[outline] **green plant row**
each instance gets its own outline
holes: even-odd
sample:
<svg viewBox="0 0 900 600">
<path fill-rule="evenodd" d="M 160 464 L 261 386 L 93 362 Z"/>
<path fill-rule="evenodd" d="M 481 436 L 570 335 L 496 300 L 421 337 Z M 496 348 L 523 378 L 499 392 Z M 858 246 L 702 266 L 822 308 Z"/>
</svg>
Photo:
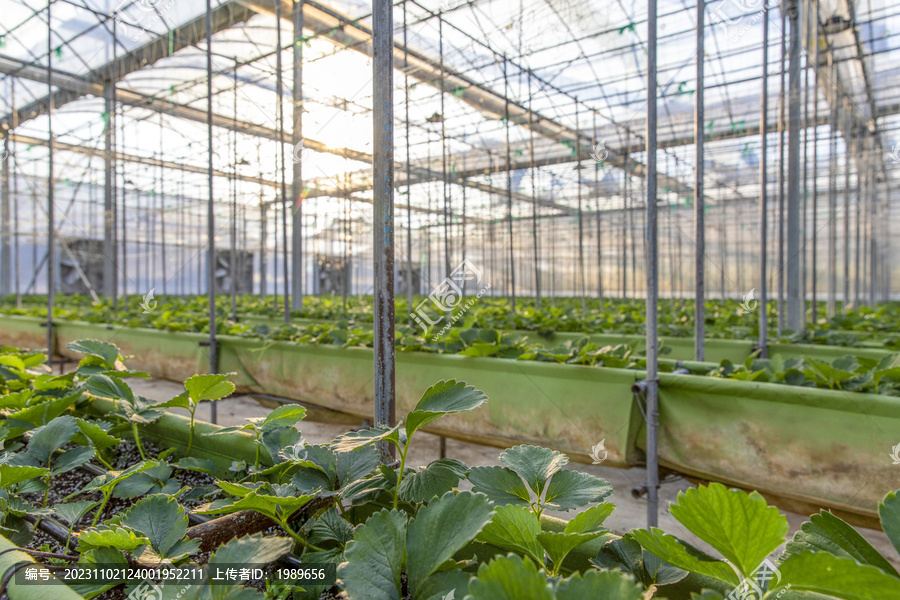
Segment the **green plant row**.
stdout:
<svg viewBox="0 0 900 600">
<path fill-rule="evenodd" d="M 460 319 L 459 326 L 468 327 L 536 331 L 547 335 L 556 332 L 643 334 L 645 323 L 645 301 L 638 299 L 587 299 L 584 313 L 580 298 L 546 298 L 537 309 L 533 298 L 518 298 L 516 313 L 510 312 L 507 299 L 482 297 Z M 148 304 L 143 296 L 131 296 L 120 299 L 118 310 L 113 312 L 110 300 L 95 304 L 89 296 L 58 296 L 55 317 L 92 322 L 112 322 L 179 331 L 206 331 L 208 300 L 205 296 L 155 298 Z M 882 347 L 900 348 L 900 336 L 896 335 L 896 324 L 900 319 L 900 303 L 887 303 L 876 306 L 847 309 L 827 319 L 822 306 L 817 322 L 804 334 L 789 334 L 778 341 L 814 343 L 833 345 L 856 345 L 873 336 Z M 709 300 L 705 304 L 707 338 L 753 339 L 758 337 L 758 316 L 756 312 L 748 313 L 740 300 Z M 373 321 L 371 297 L 361 296 L 348 297 L 345 304 L 343 298 L 331 296 L 311 296 L 304 298 L 304 309 L 291 312 L 293 318 L 354 320 L 360 323 Z M 694 334 L 694 301 L 689 299 L 661 299 L 658 304 L 660 335 L 691 338 Z M 254 296 L 242 296 L 237 299 L 237 314 L 282 318 L 284 305 Z M 1 313 L 46 316 L 46 298 L 26 296 L 23 308 L 17 309 L 9 297 L 0 307 Z M 219 321 L 218 332 L 236 334 L 244 329 L 231 320 L 231 299 L 225 296 L 217 299 Z M 425 300 L 429 314 L 435 312 L 425 297 L 417 297 L 411 311 L 404 298 L 397 297 L 395 311 L 397 324 L 410 322 L 409 315 Z M 768 308 L 770 337 L 776 342 L 777 308 L 773 301 Z"/>
<path fill-rule="evenodd" d="M 0 349 L 0 441 L 0 517 L 4 535 L 25 546 L 34 532 L 33 520 L 54 516 L 70 525 L 70 539 L 54 557 L 38 556 L 49 564 L 124 565 L 254 564 L 271 562 L 292 551 L 308 564 L 335 564 L 338 577 L 334 590 L 270 581 L 262 590 L 206 581 L 187 590 L 162 586 L 165 599 L 262 598 L 315 598 L 340 593 L 350 600 L 394 600 L 409 599 L 534 600 L 601 598 L 610 600 L 751 598 L 881 600 L 900 597 L 900 576 L 894 567 L 851 526 L 825 510 L 813 516 L 789 539 L 787 518 L 758 495 L 713 484 L 682 492 L 668 510 L 681 526 L 713 549 L 709 553 L 658 529 L 636 529 L 619 536 L 603 525 L 614 509 L 611 484 L 591 474 L 568 469 L 566 455 L 539 446 L 521 445 L 502 451 L 498 466 L 472 467 L 448 457 L 419 468 L 406 467 L 416 432 L 447 415 L 477 409 L 488 400 L 482 392 L 459 381 L 441 381 L 428 388 L 413 410 L 393 427 L 374 427 L 341 435 L 328 444 L 306 444 L 296 427 L 306 414 L 301 406 L 285 405 L 238 428 L 213 430 L 210 436 L 245 432 L 256 451 L 253 464 L 234 463 L 227 473 L 219 473 L 211 462 L 193 455 L 190 441 L 183 456 L 170 450 L 98 476 L 61 502 L 50 505 L 46 498 L 55 478 L 90 462 L 107 467 L 123 438 L 130 435 L 141 449 L 141 428 L 175 406 L 190 412 L 192 440 L 196 405 L 226 398 L 234 389 L 226 375 L 197 375 L 186 380 L 183 393 L 159 405 L 134 394 L 127 381 L 145 374 L 128 369 L 115 345 L 84 339 L 69 347 L 85 355 L 74 372 L 55 376 L 42 369 L 43 354 Z M 207 500 L 196 512 L 215 516 L 249 510 L 266 516 L 279 526 L 284 535 L 237 537 L 204 556 L 188 533 L 187 498 Z M 879 506 L 882 528 L 900 551 L 900 498 L 890 492 Z M 181 469 L 215 475 L 215 485 L 200 490 L 181 487 L 172 475 Z M 130 592 L 134 583 L 114 582 L 77 588 L 88 599 L 119 585 Z M 89 407 L 98 398 L 112 400 L 116 408 L 103 419 L 90 418 Z M 112 497 L 135 500 L 127 510 L 111 515 L 103 510 Z M 545 512 L 577 513 L 560 527 L 546 527 Z M 398 466 L 382 464 L 378 443 L 396 449 Z M 91 524 L 76 527 L 86 515 Z"/>
</svg>

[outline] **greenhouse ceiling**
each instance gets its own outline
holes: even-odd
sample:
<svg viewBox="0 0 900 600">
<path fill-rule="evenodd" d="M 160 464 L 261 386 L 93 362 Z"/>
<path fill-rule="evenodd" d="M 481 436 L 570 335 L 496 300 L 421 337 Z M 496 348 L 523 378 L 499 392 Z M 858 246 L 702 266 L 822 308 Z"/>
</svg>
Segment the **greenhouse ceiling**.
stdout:
<svg viewBox="0 0 900 600">
<path fill-rule="evenodd" d="M 552 0 L 405 1 L 394 6 L 395 178 L 398 208 L 411 207 L 418 225 L 433 224 L 439 215 L 436 186 L 445 182 L 453 211 L 481 221 L 505 217 L 496 207 L 511 199 L 513 216 L 531 214 L 534 203 L 544 215 L 574 214 L 583 200 L 593 211 L 621 210 L 625 185 L 640 191 L 644 175 L 646 118 L 646 4 L 627 0 L 605 3 Z M 70 185 L 102 183 L 107 104 L 104 99 L 115 83 L 116 155 L 125 188 L 169 190 L 203 199 L 207 183 L 206 3 L 192 0 L 56 0 L 51 3 L 3 0 L 0 126 L 27 150 L 17 155 L 17 167 L 34 180 L 46 179 L 49 83 L 56 162 L 54 178 Z M 295 37 L 292 22 L 293 2 L 229 0 L 211 3 L 214 173 L 222 201 L 231 193 L 248 205 L 280 200 L 283 178 L 290 184 L 292 159 L 300 160 L 307 198 L 350 198 L 363 204 L 372 202 L 372 57 L 370 3 L 302 1 L 303 31 Z M 829 159 L 875 162 L 878 181 L 889 187 L 900 171 L 896 148 L 900 135 L 900 6 L 885 0 L 803 2 L 799 6 L 803 28 L 804 67 L 818 59 L 822 69 L 804 69 L 804 163 L 826 190 Z M 705 35 L 705 191 L 708 203 L 755 201 L 759 195 L 760 99 L 762 68 L 762 3 L 758 0 L 727 0 L 707 3 Z M 689 205 L 693 196 L 696 5 L 666 0 L 659 5 L 658 113 L 660 200 L 675 205 Z M 785 82 L 784 16 L 778 5 L 770 6 L 767 54 L 769 153 L 776 151 Z M 302 52 L 302 147 L 292 144 L 294 43 Z"/>
</svg>

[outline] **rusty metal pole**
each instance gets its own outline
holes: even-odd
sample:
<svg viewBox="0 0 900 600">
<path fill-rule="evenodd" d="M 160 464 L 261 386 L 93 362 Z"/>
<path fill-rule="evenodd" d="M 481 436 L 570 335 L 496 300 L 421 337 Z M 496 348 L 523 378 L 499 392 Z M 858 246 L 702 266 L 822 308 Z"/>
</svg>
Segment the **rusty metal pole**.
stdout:
<svg viewBox="0 0 900 600">
<path fill-rule="evenodd" d="M 394 278 L 394 257 L 393 166 L 394 162 L 393 135 L 393 7 L 391 0 L 373 0 L 373 66 L 374 148 L 373 157 L 375 186 L 374 191 L 373 227 L 374 289 L 374 419 L 376 426 L 394 426 L 395 417 Z M 382 442 L 380 449 L 383 462 L 394 462 L 394 446 Z"/>
</svg>

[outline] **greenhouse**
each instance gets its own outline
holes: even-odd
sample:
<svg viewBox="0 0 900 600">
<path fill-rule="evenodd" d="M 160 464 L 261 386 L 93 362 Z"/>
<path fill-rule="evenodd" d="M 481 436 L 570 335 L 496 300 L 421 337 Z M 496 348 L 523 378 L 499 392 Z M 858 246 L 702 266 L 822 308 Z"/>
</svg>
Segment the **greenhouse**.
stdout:
<svg viewBox="0 0 900 600">
<path fill-rule="evenodd" d="M 900 241 L 900 5 L 883 0 L 721 0 L 671 1 L 499 0 L 0 0 L 0 577 L 0 600 L 900 600 L 900 273 L 894 261 Z"/>
</svg>

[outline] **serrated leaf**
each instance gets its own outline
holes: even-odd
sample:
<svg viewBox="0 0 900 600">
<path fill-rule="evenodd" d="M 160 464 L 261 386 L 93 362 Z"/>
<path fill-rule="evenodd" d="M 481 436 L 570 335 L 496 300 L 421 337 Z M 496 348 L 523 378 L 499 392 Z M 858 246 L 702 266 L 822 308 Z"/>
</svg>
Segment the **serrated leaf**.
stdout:
<svg viewBox="0 0 900 600">
<path fill-rule="evenodd" d="M 209 559 L 209 564 L 214 565 L 218 564 L 231 566 L 267 564 L 276 560 L 289 552 L 293 546 L 293 541 L 289 538 L 283 537 L 263 536 L 263 534 L 255 534 L 233 539 L 219 548 Z"/>
<path fill-rule="evenodd" d="M 419 429 L 445 415 L 474 409 L 482 405 L 488 399 L 483 392 L 456 380 L 438 382 L 427 389 L 412 412 L 407 415 L 405 431 L 409 439 Z"/>
<path fill-rule="evenodd" d="M 403 559 L 406 554 L 407 521 L 405 515 L 396 510 L 388 511 L 384 509 L 368 518 L 366 523 L 357 527 L 353 540 L 347 547 L 345 554 L 347 562 L 339 566 L 338 573 L 349 596 L 374 600 L 400 600 L 401 576 Z"/>
<path fill-rule="evenodd" d="M 900 552 L 900 499 L 896 492 L 889 492 L 879 504 L 878 511 L 882 526 L 884 531 L 897 551 Z"/>
<path fill-rule="evenodd" d="M 116 437 L 111 435 L 97 424 L 81 418 L 75 418 L 80 432 L 73 439 L 74 443 L 89 444 L 100 450 L 117 445 L 121 440 Z"/>
<path fill-rule="evenodd" d="M 163 558 L 167 557 L 170 549 L 183 538 L 187 531 L 188 525 L 188 518 L 186 512 L 175 499 L 160 495 L 155 495 L 141 500 L 136 503 L 126 512 L 119 524 L 134 530 L 144 535 L 150 542 L 151 547 Z"/>
<path fill-rule="evenodd" d="M 112 370 L 116 368 L 116 362 L 119 358 L 119 349 L 114 345 L 103 341 L 91 339 L 85 339 L 71 342 L 66 346 L 69 350 L 90 356 L 95 356 L 102 360 L 104 365 L 107 369 Z"/>
<path fill-rule="evenodd" d="M 788 531 L 787 519 L 774 507 L 768 507 L 765 500 L 758 492 L 747 493 L 736 490 L 730 490 L 721 484 L 713 483 L 678 493 L 677 503 L 670 506 L 671 514 L 690 531 L 709 544 L 735 565 L 744 577 L 752 575 L 766 557 L 782 544 Z"/>
<path fill-rule="evenodd" d="M 310 544 L 319 545 L 323 542 L 334 541 L 343 546 L 353 538 L 353 525 L 341 516 L 336 509 L 332 507 L 325 512 L 315 523 L 310 531 L 308 540 Z"/>
<path fill-rule="evenodd" d="M 548 480 L 564 466 L 568 463 L 568 458 L 560 452 L 539 446 L 527 445 L 519 445 L 503 451 L 500 455 L 500 462 L 520 476 L 536 494 L 536 496 L 540 497 Z"/>
<path fill-rule="evenodd" d="M 128 499 L 150 494 L 172 494 L 178 491 L 180 484 L 176 479 L 170 479 L 172 472 L 172 467 L 163 464 L 133 475 L 117 485 L 114 491 L 114 498 Z"/>
<path fill-rule="evenodd" d="M 7 488 L 13 485 L 26 481 L 49 475 L 49 470 L 45 468 L 33 466 L 22 466 L 6 464 L 0 464 L 0 488 Z"/>
<path fill-rule="evenodd" d="M 285 448 L 289 449 L 301 440 L 301 433 L 296 429 L 291 426 L 279 426 L 267 430 L 262 433 L 261 440 L 263 445 L 268 452 L 274 463 L 279 464 L 287 460 L 281 453 Z"/>
<path fill-rule="evenodd" d="M 78 431 L 76 420 L 70 416 L 60 416 L 35 430 L 28 444 L 26 452 L 42 463 L 46 465 L 51 455 L 70 441 Z"/>
<path fill-rule="evenodd" d="M 80 521 L 87 513 L 99 504 L 97 501 L 79 501 L 75 502 L 55 504 L 52 508 L 53 512 L 66 523 L 70 525 L 74 525 Z"/>
<path fill-rule="evenodd" d="M 337 437 L 331 443 L 332 447 L 335 452 L 348 452 L 363 447 L 381 440 L 389 440 L 399 444 L 399 430 L 400 424 L 391 428 L 374 427 L 348 433 Z"/>
<path fill-rule="evenodd" d="M 477 537 L 477 541 L 495 546 L 501 549 L 527 555 L 538 563 L 543 565 L 544 551 L 537 537 L 541 532 L 539 519 L 532 511 L 525 507 L 513 505 L 508 505 L 497 508 L 490 522 L 486 524 Z"/>
<path fill-rule="evenodd" d="M 786 588 L 789 584 L 792 591 L 807 591 L 845 600 L 884 600 L 888 598 L 900 598 L 900 579 L 887 574 L 874 566 L 858 564 L 854 559 L 833 556 L 827 553 L 815 552 L 808 552 L 792 556 L 780 565 L 781 579 L 776 585 L 770 587 L 770 591 Z"/>
<path fill-rule="evenodd" d="M 590 571 L 581 576 L 576 575 L 568 579 L 561 581 L 557 589 L 556 596 L 557 600 L 609 599 L 614 600 L 641 600 L 644 596 L 644 590 L 629 577 L 617 572 L 606 572 Z"/>
<path fill-rule="evenodd" d="M 51 474 L 56 475 L 70 471 L 90 461 L 96 455 L 96 450 L 91 446 L 84 446 L 69 450 L 58 456 L 53 459 L 51 465 L 52 465 Z"/>
<path fill-rule="evenodd" d="M 136 473 L 138 473 L 158 465 L 158 461 L 142 461 L 122 471 L 109 471 L 96 477 L 81 490 L 72 495 L 94 491 L 103 491 L 110 492 L 119 483 Z"/>
<path fill-rule="evenodd" d="M 156 405 L 159 408 L 182 408 L 190 411 L 190 404 L 191 400 L 188 393 L 186 391 L 179 394 L 167 401 Z"/>
<path fill-rule="evenodd" d="M 896 577 L 900 577 L 894 567 L 858 532 L 846 522 L 829 512 L 823 510 L 819 513 L 811 516 L 809 521 L 803 523 L 800 530 L 796 532 L 786 546 L 785 551 L 780 558 L 781 562 L 793 555 L 809 551 L 823 551 L 839 557 L 852 558 L 863 564 L 875 566 Z"/>
<path fill-rule="evenodd" d="M 577 547 L 604 534 L 603 530 L 589 533 L 543 532 L 536 537 L 538 541 L 547 553 L 551 563 L 555 566 L 557 571 L 568 554 Z"/>
<path fill-rule="evenodd" d="M 306 414 L 306 410 L 303 406 L 292 404 L 284 404 L 271 411 L 263 420 L 259 426 L 264 431 L 269 431 L 277 427 L 291 426 L 302 420 Z"/>
<path fill-rule="evenodd" d="M 226 374 L 209 374 L 195 375 L 185 380 L 184 386 L 190 397 L 196 403 L 203 401 L 212 401 L 219 400 L 228 396 L 234 392 L 235 386 L 232 382 L 228 381 L 228 377 L 235 375 L 233 372 Z"/>
<path fill-rule="evenodd" d="M 214 463 L 210 460 L 191 457 L 185 457 L 180 459 L 175 465 L 178 469 L 188 470 L 203 473 L 215 477 L 216 475 L 216 468 Z"/>
<path fill-rule="evenodd" d="M 493 510 L 487 497 L 483 495 L 466 492 L 448 492 L 437 500 L 420 509 L 416 517 L 408 526 L 407 547 L 407 571 L 410 588 L 415 596 L 416 589 L 424 583 L 425 579 L 433 573 L 467 543 L 473 540 L 492 516 Z"/>
<path fill-rule="evenodd" d="M 544 501 L 544 506 L 559 511 L 566 511 L 601 502 L 612 494 L 613 490 L 611 485 L 608 481 L 587 473 L 569 470 L 561 470 L 554 475 L 547 486 Z"/>
<path fill-rule="evenodd" d="M 89 376 L 85 384 L 85 388 L 91 395 L 114 400 L 123 399 L 131 403 L 135 402 L 133 393 L 128 385 L 116 377 L 103 374 Z"/>
<path fill-rule="evenodd" d="M 109 528 L 92 528 L 84 530 L 78 535 L 78 546 L 80 552 L 94 548 L 109 547 L 128 552 L 132 552 L 139 547 L 150 543 L 148 539 L 136 533 L 132 530 L 117 526 Z"/>
<path fill-rule="evenodd" d="M 494 466 L 471 468 L 467 476 L 468 480 L 473 484 L 473 491 L 486 494 L 492 501 L 499 505 L 516 504 L 514 505 L 528 506 L 531 502 L 531 496 L 525 484 L 517 474 L 506 467 Z"/>
<path fill-rule="evenodd" d="M 476 578 L 469 583 L 469 597 L 473 600 L 554 600 L 554 595 L 551 587 L 544 576 L 529 559 L 523 560 L 520 556 L 510 555 L 505 557 L 501 557 L 479 567 Z"/>
<path fill-rule="evenodd" d="M 453 489 L 464 476 L 468 470 L 467 465 L 455 459 L 446 458 L 436 460 L 420 470 L 404 476 L 398 491 L 400 499 L 404 501 L 421 503 L 429 500 L 434 497 L 440 497 L 447 492 Z"/>
<path fill-rule="evenodd" d="M 732 585 L 736 585 L 741 581 L 735 571 L 728 563 L 714 558 L 687 543 L 656 528 L 649 531 L 640 529 L 629 532 L 644 549 L 677 568 L 723 581 Z"/>
<path fill-rule="evenodd" d="M 602 526 L 605 519 L 609 517 L 615 509 L 615 505 L 611 503 L 603 503 L 590 508 L 578 514 L 565 525 L 564 533 L 587 533 L 601 530 L 605 531 Z"/>
</svg>

